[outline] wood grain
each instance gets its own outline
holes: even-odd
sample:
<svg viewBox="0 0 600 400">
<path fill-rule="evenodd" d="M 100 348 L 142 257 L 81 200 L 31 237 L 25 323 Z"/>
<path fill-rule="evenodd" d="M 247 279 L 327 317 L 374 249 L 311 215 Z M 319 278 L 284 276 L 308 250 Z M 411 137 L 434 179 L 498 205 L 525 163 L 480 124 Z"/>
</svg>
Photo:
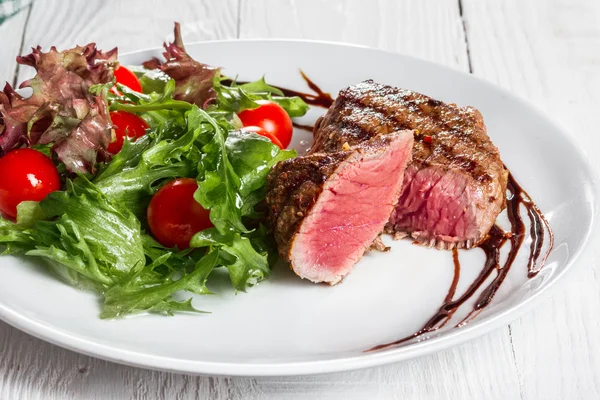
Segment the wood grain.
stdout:
<svg viewBox="0 0 600 400">
<path fill-rule="evenodd" d="M 16 65 L 15 59 L 21 50 L 22 39 L 26 24 L 27 19 L 31 10 L 27 7 L 18 13 L 7 19 L 4 23 L 0 25 L 0 36 L 1 40 L 0 51 L 0 76 L 0 82 L 3 88 L 4 82 L 13 83 L 15 77 Z"/>
<path fill-rule="evenodd" d="M 429 1 L 413 0 L 402 1 L 390 0 L 380 0 L 365 2 L 360 0 L 340 1 L 298 0 L 242 0 L 241 7 L 240 37 L 246 38 L 277 37 L 335 41 L 369 46 L 402 53 L 433 61 L 458 69 L 467 70 L 468 64 L 464 34 L 457 1 L 433 0 Z"/>
<path fill-rule="evenodd" d="M 519 395 L 515 390 L 517 378 L 513 369 L 505 367 L 512 364 L 510 346 L 504 339 L 506 334 L 500 331 L 447 351 L 401 364 L 353 372 L 304 377 L 266 378 L 262 379 L 197 377 L 138 369 L 111 363 L 74 353 L 33 338 L 5 324 L 0 324 L 0 398 L 5 399 L 137 399 L 300 399 L 314 398 L 325 399 L 349 398 L 364 399 L 462 399 L 467 398 L 512 399 Z M 484 375 L 480 370 L 488 370 Z"/>
</svg>

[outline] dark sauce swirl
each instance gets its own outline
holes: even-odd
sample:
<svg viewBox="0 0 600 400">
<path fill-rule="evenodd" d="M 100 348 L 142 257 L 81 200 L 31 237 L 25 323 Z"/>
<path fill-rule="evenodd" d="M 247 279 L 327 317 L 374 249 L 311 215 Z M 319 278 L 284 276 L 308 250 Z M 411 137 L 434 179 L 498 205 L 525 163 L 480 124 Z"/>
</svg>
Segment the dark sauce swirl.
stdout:
<svg viewBox="0 0 600 400">
<path fill-rule="evenodd" d="M 312 80 L 308 78 L 302 70 L 300 70 L 300 74 L 307 84 L 308 86 L 314 93 L 306 93 L 297 91 L 275 86 L 283 92 L 285 96 L 290 97 L 296 96 L 302 98 L 308 105 L 320 107 L 325 108 L 329 108 L 333 104 L 334 100 L 330 93 L 323 92 L 318 85 L 315 84 Z"/>
<path fill-rule="evenodd" d="M 375 351 L 393 347 L 428 333 L 434 332 L 446 325 L 458 309 L 482 289 L 469 313 L 455 327 L 460 327 L 465 325 L 478 315 L 492 300 L 508 274 L 527 235 L 526 227 L 521 214 L 521 205 L 525 209 L 530 222 L 529 234 L 532 239 L 527 263 L 528 273 L 528 279 L 534 277 L 543 267 L 548 256 L 554 245 L 554 235 L 546 219 L 527 193 L 516 181 L 513 175 L 509 173 L 507 189 L 507 214 L 511 227 L 510 231 L 506 232 L 497 225 L 493 226 L 486 239 L 478 247 L 483 250 L 486 260 L 483 268 L 478 276 L 459 298 L 454 298 L 459 278 L 460 266 L 457 249 L 453 249 L 454 273 L 454 278 L 444 302 L 438 310 L 419 331 L 396 341 L 376 346 L 366 351 Z M 505 261 L 501 264 L 500 251 L 507 242 L 511 246 Z M 546 252 L 541 256 L 546 234 L 549 242 Z M 495 272 L 495 276 L 486 286 L 485 284 Z"/>
</svg>

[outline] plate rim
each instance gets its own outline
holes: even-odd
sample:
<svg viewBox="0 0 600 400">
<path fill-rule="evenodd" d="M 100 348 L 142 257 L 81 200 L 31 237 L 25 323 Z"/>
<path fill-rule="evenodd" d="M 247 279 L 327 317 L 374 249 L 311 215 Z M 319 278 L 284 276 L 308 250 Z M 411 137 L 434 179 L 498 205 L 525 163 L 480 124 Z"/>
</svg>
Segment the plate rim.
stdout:
<svg viewBox="0 0 600 400">
<path fill-rule="evenodd" d="M 564 282 L 567 274 L 574 270 L 580 257 L 591 250 L 589 243 L 593 236 L 600 236 L 597 231 L 600 190 L 598 183 L 598 171 L 581 144 L 576 140 L 576 136 L 560 121 L 535 103 L 512 92 L 495 83 L 459 69 L 398 52 L 361 45 L 332 41 L 293 39 L 228 39 L 221 40 L 194 41 L 185 45 L 188 49 L 195 46 L 209 44 L 245 42 L 263 43 L 270 42 L 313 44 L 360 49 L 394 56 L 440 68 L 446 69 L 475 80 L 480 84 L 498 92 L 526 107 L 555 126 L 559 134 L 570 143 L 586 168 L 586 175 L 591 181 L 592 218 L 581 245 L 561 270 L 551 277 L 548 283 L 523 300 L 503 311 L 489 317 L 484 323 L 453 330 L 440 337 L 431 337 L 426 341 L 414 343 L 409 347 L 394 348 L 375 353 L 367 353 L 325 360 L 321 360 L 261 363 L 245 363 L 186 360 L 172 357 L 153 355 L 139 351 L 121 349 L 82 338 L 65 330 L 46 326 L 9 308 L 0 303 L 0 319 L 12 326 L 39 339 L 82 354 L 122 364 L 149 369 L 198 375 L 225 376 L 243 376 L 247 377 L 308 375 L 355 370 L 403 361 L 431 354 L 461 344 L 495 330 L 521 317 L 541 301 L 551 295 L 559 286 L 559 282 Z M 150 47 L 124 53 L 120 56 L 130 56 L 141 53 L 160 51 L 162 47 Z"/>
</svg>

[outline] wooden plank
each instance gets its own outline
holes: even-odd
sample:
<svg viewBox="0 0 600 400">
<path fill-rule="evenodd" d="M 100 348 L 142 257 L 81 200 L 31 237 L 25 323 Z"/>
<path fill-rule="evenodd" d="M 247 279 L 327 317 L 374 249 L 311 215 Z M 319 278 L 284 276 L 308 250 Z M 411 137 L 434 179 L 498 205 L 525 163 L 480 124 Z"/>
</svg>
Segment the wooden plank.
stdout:
<svg viewBox="0 0 600 400">
<path fill-rule="evenodd" d="M 97 43 L 100 49 L 108 50 L 118 45 L 120 54 L 148 48 L 160 47 L 165 40 L 172 37 L 174 20 L 182 24 L 182 33 L 188 43 L 203 40 L 228 39 L 237 37 L 237 0 L 230 0 L 215 2 L 209 0 L 164 2 L 159 0 L 129 0 L 125 2 L 116 0 L 99 1 L 69 2 L 67 6 L 63 0 L 40 0 L 34 4 L 24 42 L 24 52 L 28 52 L 30 48 L 39 45 L 46 49 L 53 45 L 60 49 L 69 48 L 78 44 Z M 22 68 L 19 72 L 19 82 L 30 77 L 33 72 L 31 68 Z"/>
<path fill-rule="evenodd" d="M 241 8 L 240 38 L 292 38 L 335 41 L 369 46 L 402 53 L 437 62 L 458 69 L 467 70 L 468 62 L 465 44 L 465 39 L 457 2 L 444 0 L 423 1 L 417 0 L 400 1 L 392 0 L 382 0 L 365 2 L 360 0 L 340 1 L 298 0 L 242 0 Z"/>
<path fill-rule="evenodd" d="M 28 6 L 15 15 L 6 19 L 0 26 L 0 36 L 1 40 L 0 51 L 0 83 L 3 87 L 5 82 L 13 83 L 16 67 L 15 57 L 19 53 L 25 28 L 26 21 L 30 10 Z"/>
<path fill-rule="evenodd" d="M 5 324 L 0 324 L 0 399 L 24 398 L 49 400 L 58 399 L 94 399 L 103 400 L 109 398 L 156 399 L 184 399 L 207 398 L 221 400 L 296 399 L 301 400 L 311 398 L 404 399 L 457 400 L 466 398 L 507 399 L 515 398 L 515 392 L 507 385 L 498 385 L 478 372 L 482 369 L 489 369 L 491 364 L 511 365 L 510 349 L 503 339 L 505 335 L 500 331 L 447 351 L 394 366 L 388 366 L 352 372 L 305 377 L 267 378 L 262 379 L 197 377 L 138 369 L 107 362 L 68 351 L 31 337 Z M 515 376 L 509 367 L 489 370 L 495 380 L 515 384 Z"/>
<path fill-rule="evenodd" d="M 597 133 L 600 118 L 600 3 L 586 0 L 521 1 L 463 0 L 474 73 L 499 84 L 537 104 L 569 128 L 576 139 L 584 144 L 597 168 L 600 162 L 595 152 L 600 144 L 600 138 Z M 559 288 L 551 300 L 542 304 L 533 312 L 511 326 L 512 338 L 524 399 L 553 399 L 600 398 L 600 323 L 597 312 L 600 307 L 599 249 L 595 246 L 581 258 L 567 282 Z"/>
</svg>

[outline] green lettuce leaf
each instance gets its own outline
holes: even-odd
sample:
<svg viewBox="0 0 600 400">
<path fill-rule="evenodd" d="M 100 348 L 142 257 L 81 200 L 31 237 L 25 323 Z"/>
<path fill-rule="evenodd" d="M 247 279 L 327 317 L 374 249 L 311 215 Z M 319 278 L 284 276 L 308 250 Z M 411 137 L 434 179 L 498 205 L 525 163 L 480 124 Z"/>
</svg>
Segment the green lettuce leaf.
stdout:
<svg viewBox="0 0 600 400">
<path fill-rule="evenodd" d="M 165 278 L 158 282 L 149 281 L 143 274 L 149 268 L 135 267 L 129 275 L 104 293 L 105 297 L 105 306 L 100 318 L 114 318 L 133 313 L 142 312 L 160 312 L 171 314 L 176 311 L 198 311 L 192 306 L 191 298 L 185 301 L 174 300 L 171 296 L 180 291 L 189 291 L 195 293 L 207 293 L 206 282 L 209 275 L 218 264 L 220 258 L 218 250 L 209 253 L 198 261 L 193 271 L 189 273 L 185 273 L 177 279 L 171 276 Z M 165 261 L 159 257 L 149 269 L 153 269 Z"/>
<path fill-rule="evenodd" d="M 123 274 L 131 270 L 134 266 L 145 266 L 145 256 L 141 237 L 140 222 L 130 211 L 117 207 L 82 175 L 76 182 L 67 181 L 67 191 L 53 192 L 40 202 L 40 206 L 48 221 L 37 221 L 31 230 L 31 235 L 36 247 L 26 253 L 31 256 L 44 257 L 64 265 L 105 287 L 115 284 Z"/>
<path fill-rule="evenodd" d="M 94 179 L 94 183 L 101 192 L 121 207 L 130 210 L 141 219 L 144 215 L 149 201 L 161 182 L 168 178 L 193 177 L 197 175 L 197 166 L 200 161 L 201 155 L 195 143 L 200 134 L 199 130 L 191 130 L 178 137 L 163 139 L 160 131 L 166 129 L 164 124 L 157 128 L 158 133 L 146 135 L 135 142 L 125 141 L 123 148 L 113 159 L 106 169 Z M 168 130 L 172 131 L 179 128 L 168 125 Z"/>
<path fill-rule="evenodd" d="M 253 132 L 233 131 L 229 133 L 225 143 L 227 154 L 233 169 L 240 179 L 240 184 L 239 191 L 243 201 L 242 210 L 248 210 L 255 206 L 257 202 L 257 198 L 261 200 L 264 199 L 264 195 L 263 190 L 266 184 L 267 175 L 272 167 L 278 162 L 286 159 L 295 157 L 297 155 L 295 150 L 281 150 L 268 139 Z M 259 191 L 263 194 L 258 196 L 252 196 L 253 192 Z M 245 215 L 244 211 L 241 215 Z"/>
<path fill-rule="evenodd" d="M 257 108 L 260 105 L 255 101 L 262 100 L 270 100 L 276 102 L 284 108 L 290 117 L 300 117 L 306 114 L 310 107 L 299 97 L 284 97 L 284 93 L 279 89 L 265 83 L 264 77 L 256 81 L 238 85 L 235 81 L 228 85 L 223 83 L 229 81 L 227 77 L 216 76 L 213 83 L 216 94 L 216 100 L 214 105 L 210 109 L 225 111 L 232 113 L 238 113 L 244 110 Z"/>
<path fill-rule="evenodd" d="M 192 239 L 190 245 L 191 247 L 200 248 L 208 247 L 212 251 L 219 249 L 222 253 L 222 262 L 228 271 L 233 287 L 238 290 L 245 291 L 247 286 L 252 286 L 270 275 L 270 271 L 267 252 L 260 248 L 258 250 L 254 247 L 250 238 L 242 236 L 238 233 L 221 234 L 217 229 L 210 228 L 196 234 Z"/>
</svg>

